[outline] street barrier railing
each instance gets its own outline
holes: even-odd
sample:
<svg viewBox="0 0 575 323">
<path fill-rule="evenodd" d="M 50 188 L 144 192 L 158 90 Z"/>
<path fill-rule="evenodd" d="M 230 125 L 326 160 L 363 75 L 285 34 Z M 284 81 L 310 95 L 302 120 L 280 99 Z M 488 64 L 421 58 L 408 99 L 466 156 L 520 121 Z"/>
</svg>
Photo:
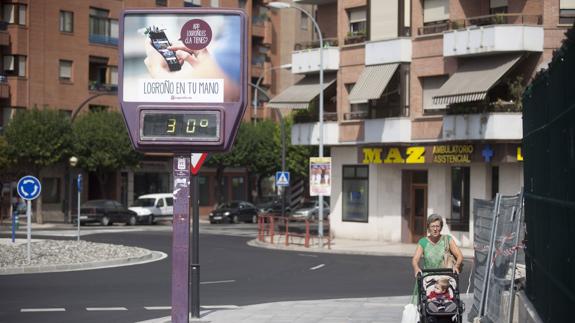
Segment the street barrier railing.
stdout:
<svg viewBox="0 0 575 323">
<path fill-rule="evenodd" d="M 258 216 L 258 241 L 274 244 L 279 244 L 282 240 L 285 246 L 296 244 L 302 245 L 307 248 L 314 244 L 314 240 L 318 241 L 319 237 L 316 230 L 315 235 L 313 232 L 313 227 L 318 225 L 318 221 L 314 219 L 302 219 L 289 216 L 281 216 L 274 213 L 263 213 Z M 324 244 L 331 250 L 331 233 L 323 236 Z M 324 219 L 324 231 L 329 233 L 329 221 Z M 295 239 L 299 241 L 297 244 Z"/>
</svg>

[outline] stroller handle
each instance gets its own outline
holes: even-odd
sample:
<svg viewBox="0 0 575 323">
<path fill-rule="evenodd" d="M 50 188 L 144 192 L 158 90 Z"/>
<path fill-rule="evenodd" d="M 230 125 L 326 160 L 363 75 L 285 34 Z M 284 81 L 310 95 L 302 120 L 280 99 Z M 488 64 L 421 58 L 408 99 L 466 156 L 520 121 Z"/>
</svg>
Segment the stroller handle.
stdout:
<svg viewBox="0 0 575 323">
<path fill-rule="evenodd" d="M 437 268 L 435 269 L 422 269 L 422 273 L 441 273 L 458 274 L 452 270 L 454 269 L 448 268 Z"/>
</svg>

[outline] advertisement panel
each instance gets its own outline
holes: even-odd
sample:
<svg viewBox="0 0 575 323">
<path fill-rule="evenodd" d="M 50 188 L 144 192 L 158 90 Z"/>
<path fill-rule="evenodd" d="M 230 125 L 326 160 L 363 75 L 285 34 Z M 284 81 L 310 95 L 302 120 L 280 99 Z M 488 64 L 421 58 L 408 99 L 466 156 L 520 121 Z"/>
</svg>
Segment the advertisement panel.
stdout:
<svg viewBox="0 0 575 323">
<path fill-rule="evenodd" d="M 246 51 L 247 27 L 245 13 L 240 10 L 201 8 L 197 9 L 125 10 L 121 25 L 121 37 L 120 98 L 125 119 L 135 148 L 144 151 L 224 151 L 230 148 L 245 110 L 247 94 L 247 55 Z"/>
<path fill-rule="evenodd" d="M 310 168 L 309 172 L 310 184 L 310 196 L 317 196 L 321 195 L 328 196 L 331 194 L 331 157 L 310 157 Z"/>
</svg>

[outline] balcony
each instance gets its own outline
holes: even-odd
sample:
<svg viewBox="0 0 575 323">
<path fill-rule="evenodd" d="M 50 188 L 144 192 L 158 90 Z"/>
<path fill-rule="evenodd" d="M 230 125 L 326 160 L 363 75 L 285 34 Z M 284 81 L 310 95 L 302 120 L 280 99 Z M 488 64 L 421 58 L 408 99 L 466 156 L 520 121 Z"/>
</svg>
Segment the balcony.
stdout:
<svg viewBox="0 0 575 323">
<path fill-rule="evenodd" d="M 7 30 L 7 23 L 3 21 L 0 21 L 0 46 L 9 46 L 10 44 L 10 36 Z"/>
<path fill-rule="evenodd" d="M 358 44 L 363 43 L 368 39 L 366 31 L 360 31 L 358 32 L 349 32 L 347 36 L 346 36 L 344 40 L 344 44 L 347 45 Z"/>
<path fill-rule="evenodd" d="M 319 48 L 314 48 L 305 50 L 295 51 L 292 54 L 292 73 L 296 74 L 305 73 L 310 73 L 319 72 L 319 60 L 320 62 Z M 323 50 L 323 67 L 324 71 L 337 71 L 339 68 L 339 47 L 325 47 Z"/>
<path fill-rule="evenodd" d="M 393 39 L 376 41 L 366 43 L 365 52 L 365 65 L 373 65 L 402 62 L 411 62 L 412 52 L 412 44 L 410 38 L 397 38 Z"/>
<path fill-rule="evenodd" d="M 543 26 L 507 25 L 491 25 L 489 26 L 473 26 L 462 29 L 445 32 L 443 38 L 443 55 L 446 57 L 455 57 L 502 53 L 503 52 L 517 52 L 522 51 L 543 52 L 544 32 Z"/>
<path fill-rule="evenodd" d="M 522 140 L 522 115 L 519 111 L 518 113 L 488 113 L 476 114 L 448 115 L 444 116 L 443 123 L 443 139 L 448 141 L 471 140 Z"/>
<path fill-rule="evenodd" d="M 118 39 L 119 38 L 106 35 L 93 34 L 89 34 L 89 42 L 93 44 L 101 44 L 106 45 L 117 46 L 118 44 Z"/>
<path fill-rule="evenodd" d="M 252 36 L 264 38 L 266 35 L 266 25 L 267 19 L 268 21 L 267 15 L 261 15 L 257 16 L 252 17 Z"/>
<path fill-rule="evenodd" d="M 89 91 L 96 92 L 117 92 L 117 84 L 112 84 L 100 83 L 92 81 L 89 84 L 89 88 L 88 86 Z"/>
<path fill-rule="evenodd" d="M 313 123 L 298 123 L 293 125 L 291 129 L 291 141 L 292 145 L 319 145 L 319 122 L 315 122 Z M 324 136 L 323 137 L 325 145 L 339 145 L 339 127 L 337 122 L 324 122 L 323 132 Z"/>
<path fill-rule="evenodd" d="M 418 35 L 424 35 L 435 34 L 453 30 L 464 29 L 471 27 L 476 27 L 496 25 L 528 25 L 532 26 L 537 25 L 542 25 L 542 15 L 504 14 L 495 14 L 491 15 L 471 17 L 465 19 L 440 21 L 431 23 L 422 27 L 418 28 Z"/>
</svg>

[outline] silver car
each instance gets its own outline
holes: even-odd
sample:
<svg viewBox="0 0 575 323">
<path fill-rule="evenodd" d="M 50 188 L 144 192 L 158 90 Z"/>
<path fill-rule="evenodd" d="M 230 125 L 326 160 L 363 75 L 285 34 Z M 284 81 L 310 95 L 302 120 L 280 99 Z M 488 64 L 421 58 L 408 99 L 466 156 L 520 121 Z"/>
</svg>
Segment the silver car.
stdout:
<svg viewBox="0 0 575 323">
<path fill-rule="evenodd" d="M 304 219 L 317 220 L 319 212 L 319 203 L 318 199 L 313 201 L 307 201 L 302 204 L 292 212 L 292 217 L 298 219 Z M 323 203 L 323 219 L 328 219 L 330 212 L 330 206 L 325 200 Z"/>
</svg>

